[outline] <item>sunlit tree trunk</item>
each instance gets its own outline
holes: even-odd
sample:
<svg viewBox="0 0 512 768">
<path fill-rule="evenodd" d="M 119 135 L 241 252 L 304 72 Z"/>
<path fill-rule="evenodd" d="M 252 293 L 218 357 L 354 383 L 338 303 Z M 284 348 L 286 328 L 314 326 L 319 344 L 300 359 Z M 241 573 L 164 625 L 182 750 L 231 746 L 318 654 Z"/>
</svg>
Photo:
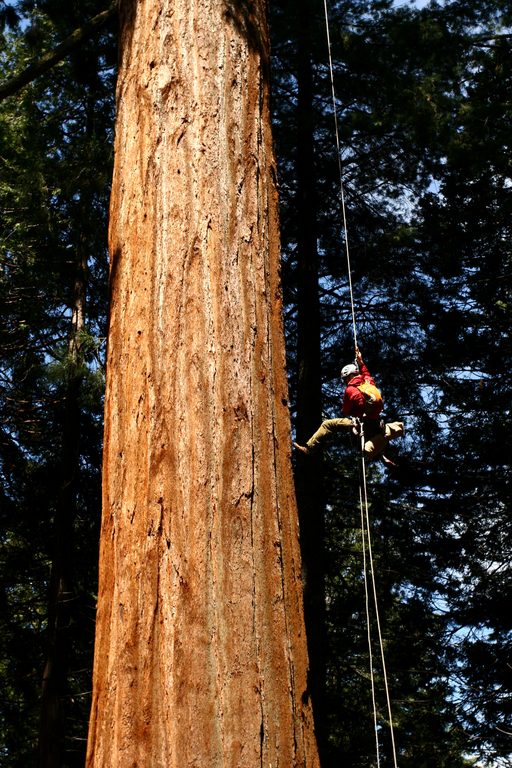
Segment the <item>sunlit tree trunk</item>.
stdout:
<svg viewBox="0 0 512 768">
<path fill-rule="evenodd" d="M 103 517 L 93 694 L 87 766 L 156 768 L 235 766 L 318 766 L 307 680 L 307 657 L 301 591 L 297 519 L 290 463 L 290 437 L 282 330 L 276 180 L 269 125 L 266 4 L 219 0 L 156 2 L 121 3 L 121 57 L 118 87 L 118 113 L 110 233 L 112 294 L 106 402 Z"/>
</svg>

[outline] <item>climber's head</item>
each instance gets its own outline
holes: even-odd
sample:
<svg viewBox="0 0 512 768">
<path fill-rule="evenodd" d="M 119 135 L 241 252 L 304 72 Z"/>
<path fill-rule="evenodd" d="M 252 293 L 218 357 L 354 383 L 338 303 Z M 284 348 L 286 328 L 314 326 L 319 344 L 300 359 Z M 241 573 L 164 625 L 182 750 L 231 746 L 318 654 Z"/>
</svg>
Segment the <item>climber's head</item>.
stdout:
<svg viewBox="0 0 512 768">
<path fill-rule="evenodd" d="M 352 378 L 358 374 L 358 367 L 354 364 L 348 364 L 343 367 L 341 371 L 341 377 L 344 383 L 348 383 L 350 380 Z"/>
</svg>

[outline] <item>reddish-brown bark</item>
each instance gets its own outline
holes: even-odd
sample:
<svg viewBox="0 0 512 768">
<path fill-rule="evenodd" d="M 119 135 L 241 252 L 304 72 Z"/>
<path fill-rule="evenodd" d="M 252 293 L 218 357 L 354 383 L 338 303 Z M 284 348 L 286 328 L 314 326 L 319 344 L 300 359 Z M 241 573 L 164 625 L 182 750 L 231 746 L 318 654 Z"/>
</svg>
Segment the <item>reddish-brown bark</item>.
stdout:
<svg viewBox="0 0 512 768">
<path fill-rule="evenodd" d="M 87 768 L 182 768 L 319 766 L 306 681 L 307 657 L 303 618 L 296 509 L 290 462 L 290 436 L 281 316 L 277 198 L 269 119 L 267 64 L 268 44 L 264 2 L 126 0 L 122 5 L 121 61 L 118 89 L 118 113 L 110 231 L 112 295 L 107 379 L 102 539 L 93 694 Z"/>
</svg>

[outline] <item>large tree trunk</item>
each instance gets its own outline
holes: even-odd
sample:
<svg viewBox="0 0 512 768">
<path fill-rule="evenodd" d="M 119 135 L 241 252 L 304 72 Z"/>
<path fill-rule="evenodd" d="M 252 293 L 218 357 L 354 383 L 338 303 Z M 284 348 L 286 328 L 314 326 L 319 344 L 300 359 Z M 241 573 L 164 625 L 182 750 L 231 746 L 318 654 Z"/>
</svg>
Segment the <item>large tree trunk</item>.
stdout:
<svg viewBox="0 0 512 768">
<path fill-rule="evenodd" d="M 106 406 L 103 515 L 93 696 L 87 766 L 166 768 L 233 766 L 318 766 L 307 682 L 307 657 L 302 608 L 297 522 L 290 462 L 290 436 L 281 316 L 277 199 L 268 107 L 268 44 L 264 1 L 249 3 L 224 0 L 122 2 L 121 59 L 118 89 L 118 115 L 110 232 L 112 292 Z"/>
</svg>

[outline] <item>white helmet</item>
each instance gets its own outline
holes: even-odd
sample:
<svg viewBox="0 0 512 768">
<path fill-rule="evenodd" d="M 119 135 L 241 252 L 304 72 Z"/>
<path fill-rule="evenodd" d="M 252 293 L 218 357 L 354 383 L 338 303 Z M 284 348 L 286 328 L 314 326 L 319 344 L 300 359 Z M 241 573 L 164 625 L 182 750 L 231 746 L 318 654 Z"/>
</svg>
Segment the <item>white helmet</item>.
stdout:
<svg viewBox="0 0 512 768">
<path fill-rule="evenodd" d="M 341 372 L 341 376 L 343 380 L 347 380 L 358 374 L 358 367 L 354 364 L 348 364 L 342 368 Z"/>
</svg>

